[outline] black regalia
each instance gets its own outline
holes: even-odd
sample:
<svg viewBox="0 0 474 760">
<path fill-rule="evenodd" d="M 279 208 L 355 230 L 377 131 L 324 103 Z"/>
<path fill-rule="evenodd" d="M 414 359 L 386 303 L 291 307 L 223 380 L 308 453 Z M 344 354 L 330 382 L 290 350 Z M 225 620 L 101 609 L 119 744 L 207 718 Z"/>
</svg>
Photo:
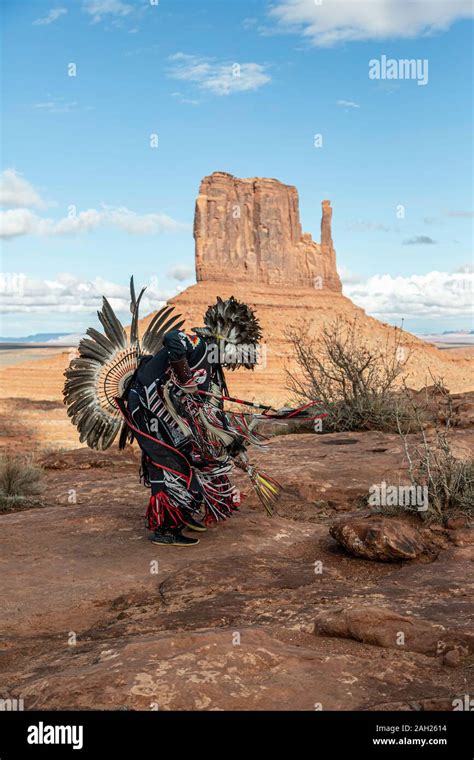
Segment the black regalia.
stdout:
<svg viewBox="0 0 474 760">
<path fill-rule="evenodd" d="M 105 297 L 98 316 L 106 335 L 90 327 L 79 345 L 79 357 L 73 359 L 65 373 L 64 395 L 68 413 L 78 428 L 81 441 L 96 449 L 108 449 L 120 431 L 120 448 L 135 439 L 142 451 L 141 478 L 151 492 L 146 518 L 146 526 L 153 531 L 157 543 L 192 544 L 198 540 L 181 537 L 181 529 L 204 530 L 206 525 L 226 519 L 238 508 L 240 497 L 228 477 L 235 465 L 245 471 L 262 503 L 270 513 L 281 492 L 278 483 L 248 463 L 247 448 L 251 445 L 261 446 L 266 440 L 256 431 L 256 415 L 224 410 L 224 400 L 229 398 L 223 368 L 234 369 L 241 366 L 253 369 L 258 360 L 258 342 L 261 337 L 260 327 L 252 309 L 233 298 L 209 306 L 204 318 L 204 325 L 188 334 L 182 330 L 183 322 L 169 305 L 157 312 L 140 340 L 138 333 L 138 311 L 143 289 L 137 299 L 131 278 L 131 304 L 132 320 L 129 337 Z"/>
</svg>

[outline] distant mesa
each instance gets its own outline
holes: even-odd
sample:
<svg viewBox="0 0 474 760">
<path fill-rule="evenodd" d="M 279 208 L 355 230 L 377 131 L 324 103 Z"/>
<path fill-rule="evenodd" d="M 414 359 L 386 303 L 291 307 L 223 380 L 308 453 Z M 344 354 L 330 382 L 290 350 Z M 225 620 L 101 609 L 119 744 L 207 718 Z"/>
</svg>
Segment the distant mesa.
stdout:
<svg viewBox="0 0 474 760">
<path fill-rule="evenodd" d="M 31 346 L 32 348 L 42 346 L 66 346 L 66 347 L 78 344 L 81 337 L 79 334 L 61 333 L 39 333 L 28 336 L 14 337 L 6 337 L 0 336 L 0 345 L 5 348 L 9 346 Z"/>
<path fill-rule="evenodd" d="M 241 179 L 224 172 L 215 172 L 202 180 L 196 203 L 194 229 L 197 281 L 238 281 L 275 286 L 307 287 L 342 292 L 342 287 L 336 268 L 336 258 L 331 231 L 332 208 L 329 200 L 322 200 L 321 243 L 314 242 L 310 234 L 302 232 L 299 214 L 299 201 L 296 187 L 284 184 L 276 179 L 262 178 Z"/>
<path fill-rule="evenodd" d="M 55 332 L 57 333 L 39 333 L 31 335 L 20 337 L 6 337 L 0 336 L 0 342 L 11 343 L 40 343 L 49 342 L 53 340 L 57 340 L 69 335 L 69 333 L 59 332 L 61 333 Z"/>
</svg>

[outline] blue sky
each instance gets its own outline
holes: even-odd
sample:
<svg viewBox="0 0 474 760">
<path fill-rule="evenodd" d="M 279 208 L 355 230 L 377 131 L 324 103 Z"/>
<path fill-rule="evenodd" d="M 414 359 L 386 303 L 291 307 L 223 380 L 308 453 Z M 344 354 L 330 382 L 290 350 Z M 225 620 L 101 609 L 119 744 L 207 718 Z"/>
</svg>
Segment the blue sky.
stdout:
<svg viewBox="0 0 474 760">
<path fill-rule="evenodd" d="M 298 187 L 303 228 L 319 240 L 320 200 L 330 197 L 334 210 L 333 235 L 346 294 L 376 317 L 421 332 L 471 328 L 472 268 L 472 29 L 470 3 L 463 0 L 371 0 L 367 2 L 327 0 L 320 6 L 312 0 L 160 0 L 155 6 L 148 0 L 4 1 L 3 189 L 3 316 L 0 334 L 13 336 L 46 331 L 81 332 L 92 322 L 103 291 L 126 316 L 126 287 L 130 273 L 149 288 L 145 311 L 194 281 L 194 248 L 191 225 L 200 178 L 219 169 L 242 177 L 267 175 Z M 368 78 L 369 60 L 382 58 L 428 61 L 428 81 L 424 86 L 415 79 L 376 80 Z M 314 147 L 314 134 L 322 134 L 323 147 Z M 150 147 L 151 134 L 158 134 L 158 148 Z M 71 62 L 77 70 L 69 77 Z"/>
</svg>

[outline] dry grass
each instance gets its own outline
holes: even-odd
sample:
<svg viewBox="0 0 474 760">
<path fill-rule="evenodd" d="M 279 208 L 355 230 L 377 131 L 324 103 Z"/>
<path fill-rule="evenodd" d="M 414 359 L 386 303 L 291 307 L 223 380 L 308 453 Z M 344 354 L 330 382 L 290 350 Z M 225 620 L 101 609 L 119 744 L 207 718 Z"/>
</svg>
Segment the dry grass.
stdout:
<svg viewBox="0 0 474 760">
<path fill-rule="evenodd" d="M 29 506 L 36 501 L 42 490 L 42 479 L 43 473 L 42 468 L 35 463 L 31 457 L 25 457 L 9 454 L 2 454 L 0 458 L 0 510 L 5 511 L 24 506 Z"/>
</svg>

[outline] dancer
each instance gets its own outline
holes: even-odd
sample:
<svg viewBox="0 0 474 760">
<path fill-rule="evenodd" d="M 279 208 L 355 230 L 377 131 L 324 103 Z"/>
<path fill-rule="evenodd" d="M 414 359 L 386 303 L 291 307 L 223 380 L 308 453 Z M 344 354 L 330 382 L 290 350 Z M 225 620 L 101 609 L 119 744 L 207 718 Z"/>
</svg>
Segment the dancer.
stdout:
<svg viewBox="0 0 474 760">
<path fill-rule="evenodd" d="M 183 322 L 169 305 L 158 311 L 140 341 L 138 334 L 138 311 L 144 288 L 136 299 L 132 277 L 131 282 L 131 324 L 129 338 L 106 298 L 98 315 L 106 335 L 90 327 L 79 345 L 79 358 L 73 359 L 65 373 L 64 395 L 68 413 L 80 433 L 80 440 L 97 449 L 107 449 L 120 431 L 120 449 L 135 439 L 142 450 L 141 479 L 152 490 L 146 517 L 146 525 L 153 533 L 152 542 L 177 547 L 195 546 L 199 539 L 182 534 L 185 526 L 194 532 L 203 532 L 210 523 L 227 519 L 239 506 L 239 496 L 228 477 L 234 465 L 246 471 L 261 501 L 270 514 L 281 493 L 278 483 L 249 463 L 246 452 L 249 445 L 262 445 L 266 440 L 255 429 L 260 419 L 269 417 L 274 410 L 279 418 L 290 412 L 296 415 L 300 410 L 276 410 L 256 404 L 245 404 L 265 410 L 263 415 L 224 410 L 224 400 L 230 400 L 223 369 L 242 366 L 253 369 L 257 361 L 261 329 L 253 311 L 232 297 L 208 307 L 202 327 L 193 329 L 190 335 L 182 331 Z"/>
</svg>

